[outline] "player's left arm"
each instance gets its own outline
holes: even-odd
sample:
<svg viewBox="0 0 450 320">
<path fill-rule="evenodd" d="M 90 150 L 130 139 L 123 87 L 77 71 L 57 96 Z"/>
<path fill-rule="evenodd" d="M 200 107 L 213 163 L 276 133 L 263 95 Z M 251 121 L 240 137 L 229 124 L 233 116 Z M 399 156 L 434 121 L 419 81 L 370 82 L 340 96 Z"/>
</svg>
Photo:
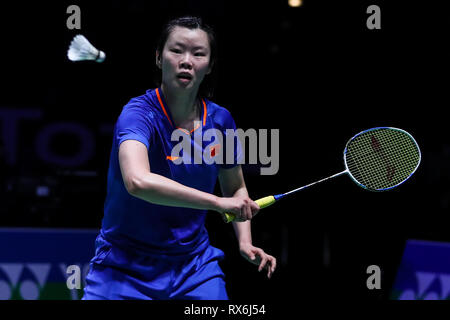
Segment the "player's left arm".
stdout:
<svg viewBox="0 0 450 320">
<path fill-rule="evenodd" d="M 251 224 L 250 220 L 243 222 L 232 222 L 239 245 L 240 252 L 243 257 L 250 262 L 259 266 L 258 271 L 266 268 L 268 272 L 267 274 L 270 279 L 276 267 L 276 258 L 266 253 L 260 248 L 253 246 L 251 232 Z M 219 172 L 219 181 L 223 196 L 228 197 L 237 196 L 245 198 L 252 202 L 252 207 L 259 206 L 249 198 L 247 189 L 245 183 L 241 166 L 239 165 L 229 169 L 221 168 Z"/>
</svg>

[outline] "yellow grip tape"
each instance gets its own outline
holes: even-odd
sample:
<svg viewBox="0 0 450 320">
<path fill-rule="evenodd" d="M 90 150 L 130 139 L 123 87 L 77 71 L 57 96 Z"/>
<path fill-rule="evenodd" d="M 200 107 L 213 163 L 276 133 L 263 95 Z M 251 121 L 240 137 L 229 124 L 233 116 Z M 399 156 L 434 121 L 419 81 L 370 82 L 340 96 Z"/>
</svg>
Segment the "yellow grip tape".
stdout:
<svg viewBox="0 0 450 320">
<path fill-rule="evenodd" d="M 256 200 L 255 201 L 259 206 L 262 209 L 267 207 L 271 205 L 277 201 L 275 199 L 273 195 L 269 196 Z M 235 220 L 235 215 L 232 213 L 225 213 L 225 216 L 227 220 L 226 222 L 228 223 Z"/>
<path fill-rule="evenodd" d="M 261 209 L 264 208 L 265 208 L 271 205 L 276 201 L 273 195 L 256 200 L 255 202 L 259 205 Z"/>
</svg>

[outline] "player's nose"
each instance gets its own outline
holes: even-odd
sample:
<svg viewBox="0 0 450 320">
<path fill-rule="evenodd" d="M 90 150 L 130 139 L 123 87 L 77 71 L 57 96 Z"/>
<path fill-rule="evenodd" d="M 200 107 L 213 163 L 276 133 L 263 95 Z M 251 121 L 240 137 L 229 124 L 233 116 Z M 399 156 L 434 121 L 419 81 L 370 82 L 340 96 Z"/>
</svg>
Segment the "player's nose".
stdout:
<svg viewBox="0 0 450 320">
<path fill-rule="evenodd" d="M 193 66 L 192 60 L 192 58 L 189 54 L 185 54 L 181 57 L 180 62 L 180 67 L 183 68 L 188 69 L 192 69 L 192 64 Z"/>
</svg>

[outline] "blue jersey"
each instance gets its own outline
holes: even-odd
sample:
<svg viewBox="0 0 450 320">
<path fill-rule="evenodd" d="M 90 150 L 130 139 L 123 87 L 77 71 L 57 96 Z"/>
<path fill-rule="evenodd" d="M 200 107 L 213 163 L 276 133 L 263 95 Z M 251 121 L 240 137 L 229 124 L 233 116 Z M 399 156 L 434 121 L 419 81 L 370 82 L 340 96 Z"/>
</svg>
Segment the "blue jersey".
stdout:
<svg viewBox="0 0 450 320">
<path fill-rule="evenodd" d="M 101 233 L 108 241 L 119 246 L 149 253 L 162 254 L 194 254 L 203 250 L 210 244 L 205 225 L 206 210 L 164 206 L 150 203 L 130 195 L 125 188 L 119 165 L 118 152 L 120 144 L 127 140 L 137 140 L 147 146 L 151 172 L 161 175 L 187 186 L 209 193 L 213 193 L 220 168 L 231 168 L 239 162 L 242 155 L 241 147 L 237 138 L 232 151 L 233 161 L 229 163 L 225 142 L 217 137 L 199 140 L 195 138 L 209 129 L 214 129 L 225 137 L 228 129 L 236 129 L 235 122 L 227 110 L 208 100 L 201 100 L 201 121 L 192 132 L 184 132 L 186 138 L 192 148 L 189 154 L 184 149 L 178 154 L 184 161 L 177 165 L 177 157 L 173 155 L 172 150 L 181 141 L 171 141 L 172 134 L 176 128 L 173 121 L 161 90 L 159 89 L 149 90 L 144 95 L 131 99 L 123 109 L 115 126 L 107 180 L 107 194 L 105 202 Z M 208 161 L 195 162 L 194 155 L 200 153 L 212 158 L 222 154 L 224 164 Z M 185 161 L 189 156 L 192 161 Z"/>
</svg>

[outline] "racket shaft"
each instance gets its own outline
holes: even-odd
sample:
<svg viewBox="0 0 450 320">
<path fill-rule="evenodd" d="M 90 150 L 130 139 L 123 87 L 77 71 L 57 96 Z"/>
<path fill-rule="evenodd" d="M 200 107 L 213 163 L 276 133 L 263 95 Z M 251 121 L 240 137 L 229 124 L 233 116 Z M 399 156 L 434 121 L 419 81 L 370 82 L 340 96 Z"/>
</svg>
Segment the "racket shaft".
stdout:
<svg viewBox="0 0 450 320">
<path fill-rule="evenodd" d="M 325 181 L 339 176 L 347 173 L 349 171 L 345 170 L 343 171 L 335 174 L 326 178 L 320 180 L 301 187 L 293 190 L 286 193 L 282 194 L 282 197 L 286 196 L 290 194 L 294 193 Z M 268 197 L 261 198 L 255 201 L 260 207 L 262 209 L 267 207 L 271 205 L 276 202 L 276 199 L 272 196 L 266 196 Z M 228 223 L 235 220 L 235 215 L 232 213 L 225 213 L 225 216 L 227 220 L 226 222 Z"/>
<path fill-rule="evenodd" d="M 309 184 L 293 190 L 288 192 L 284 194 L 284 196 L 288 195 L 292 193 L 294 193 L 312 186 L 316 184 L 318 184 L 325 181 L 339 176 L 347 173 L 349 171 L 345 170 L 343 171 L 328 177 L 315 182 Z"/>
</svg>

